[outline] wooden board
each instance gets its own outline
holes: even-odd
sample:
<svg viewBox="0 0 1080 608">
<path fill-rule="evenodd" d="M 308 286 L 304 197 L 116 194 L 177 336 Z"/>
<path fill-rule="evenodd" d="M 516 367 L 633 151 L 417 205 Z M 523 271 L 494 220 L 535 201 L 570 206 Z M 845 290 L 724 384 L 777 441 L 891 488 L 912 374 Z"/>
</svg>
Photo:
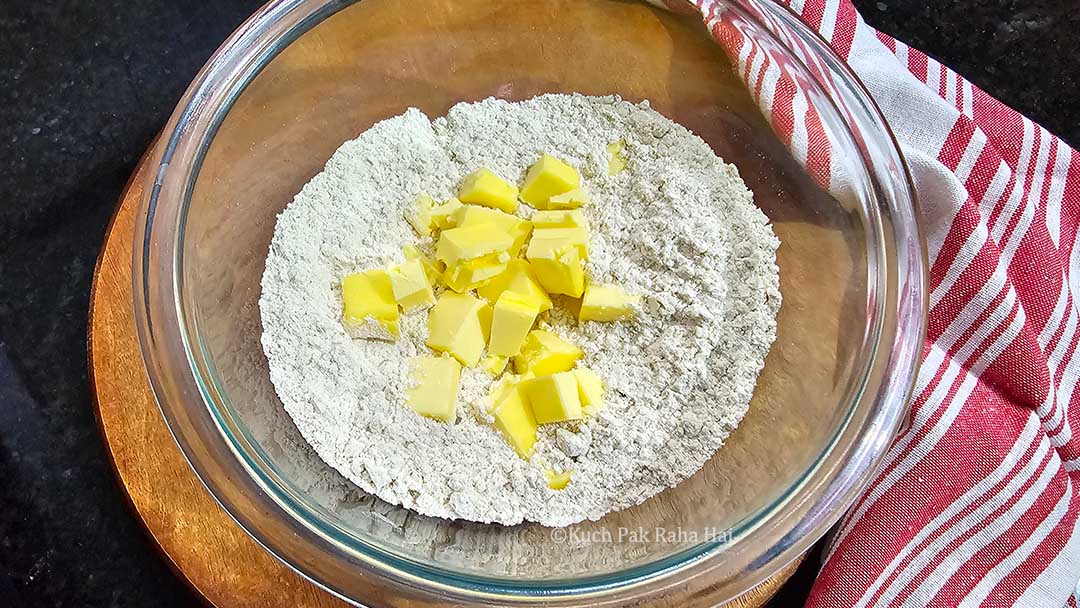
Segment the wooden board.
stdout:
<svg viewBox="0 0 1080 608">
<path fill-rule="evenodd" d="M 98 264 L 92 291 L 89 330 L 90 367 L 99 423 L 119 481 L 150 535 L 181 577 L 212 605 L 222 608 L 245 607 L 335 607 L 347 605 L 309 582 L 265 551 L 228 516 L 199 482 L 170 434 L 149 387 L 138 346 L 133 317 L 131 264 L 134 223 L 140 198 L 144 166 L 140 165 L 126 190 L 111 224 Z M 799 560 L 729 605 L 738 608 L 756 608 L 764 605 L 797 568 Z"/>
</svg>

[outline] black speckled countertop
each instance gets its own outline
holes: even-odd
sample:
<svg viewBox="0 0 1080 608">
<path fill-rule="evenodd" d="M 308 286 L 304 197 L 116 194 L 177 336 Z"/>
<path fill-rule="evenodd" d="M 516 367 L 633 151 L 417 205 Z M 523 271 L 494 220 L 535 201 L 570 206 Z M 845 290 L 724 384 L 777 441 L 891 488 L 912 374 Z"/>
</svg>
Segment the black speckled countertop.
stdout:
<svg viewBox="0 0 1080 608">
<path fill-rule="evenodd" d="M 86 324 L 92 273 L 109 218 L 127 177 L 194 74 L 215 48 L 261 0 L 161 0 L 37 1 L 0 0 L 0 606 L 191 606 L 199 602 L 172 573 L 130 511 L 114 478 L 95 422 L 86 364 Z M 856 4 L 870 24 L 932 54 L 1008 104 L 1018 108 L 1076 146 L 1080 138 L 1080 18 L 1074 0 L 856 0 Z M 774 604 L 780 606 L 800 605 L 817 566 L 810 559 Z"/>
</svg>

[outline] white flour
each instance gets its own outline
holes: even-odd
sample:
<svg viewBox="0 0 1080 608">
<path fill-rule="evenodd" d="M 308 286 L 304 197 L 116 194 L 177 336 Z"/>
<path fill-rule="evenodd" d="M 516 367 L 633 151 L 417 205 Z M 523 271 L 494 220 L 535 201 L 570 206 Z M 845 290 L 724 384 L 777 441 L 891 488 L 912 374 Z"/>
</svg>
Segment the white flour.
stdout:
<svg viewBox="0 0 1080 608">
<path fill-rule="evenodd" d="M 733 166 L 724 164 L 701 139 L 649 108 L 612 97 L 546 95 L 515 104 L 492 99 L 453 107 L 446 117 L 431 120 L 415 109 L 380 123 L 343 145 L 279 217 L 261 285 L 262 342 L 276 391 L 301 433 L 324 461 L 369 493 L 427 515 L 508 524 L 531 521 L 558 527 L 635 505 L 690 476 L 712 456 L 744 416 L 773 337 L 780 296 L 775 251 L 779 243 Z M 418 416 L 403 404 L 410 358 L 425 353 L 426 311 L 403 316 L 401 337 L 393 343 L 352 339 L 342 326 L 339 281 L 348 272 L 402 262 L 401 246 L 418 242 L 402 215 L 419 192 L 441 200 L 453 195 L 461 177 L 483 166 L 518 184 L 530 164 L 545 151 L 578 167 L 593 204 L 584 207 L 593 234 L 588 272 L 593 281 L 616 283 L 643 297 L 643 310 L 633 321 L 577 324 L 559 303 L 546 317 L 558 332 L 585 350 L 585 363 L 607 382 L 606 406 L 595 419 L 543 427 L 531 462 L 521 460 L 473 404 L 485 397 L 491 379 L 479 370 L 463 370 L 458 420 L 450 425 Z M 607 143 L 625 139 L 628 169 L 615 176 L 607 175 Z M 573 471 L 573 481 L 562 491 L 548 489 L 544 468 Z"/>
</svg>

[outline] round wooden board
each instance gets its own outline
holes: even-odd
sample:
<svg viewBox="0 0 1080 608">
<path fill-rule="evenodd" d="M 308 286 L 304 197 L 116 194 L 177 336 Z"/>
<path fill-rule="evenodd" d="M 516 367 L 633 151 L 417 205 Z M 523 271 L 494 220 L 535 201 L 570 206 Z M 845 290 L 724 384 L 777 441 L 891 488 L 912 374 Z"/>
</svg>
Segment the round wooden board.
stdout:
<svg viewBox="0 0 1080 608">
<path fill-rule="evenodd" d="M 147 380 L 139 350 L 133 317 L 131 264 L 135 219 L 142 194 L 144 164 L 140 164 L 128 185 L 110 227 L 98 263 L 92 292 L 88 338 L 91 376 L 100 426 L 120 483 L 151 536 L 180 575 L 212 605 L 222 608 L 247 607 L 327 607 L 348 605 L 308 581 L 264 550 L 226 514 L 201 484 L 175 443 L 157 406 Z M 795 570 L 801 559 L 728 605 L 739 608 L 756 608 L 764 605 Z"/>
</svg>

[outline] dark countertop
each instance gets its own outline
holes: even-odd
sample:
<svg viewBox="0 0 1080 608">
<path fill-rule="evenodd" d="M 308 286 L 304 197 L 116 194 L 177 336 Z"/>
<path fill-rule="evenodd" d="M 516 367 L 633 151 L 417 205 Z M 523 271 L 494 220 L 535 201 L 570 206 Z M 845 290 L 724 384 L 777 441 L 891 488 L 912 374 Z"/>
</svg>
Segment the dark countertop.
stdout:
<svg viewBox="0 0 1080 608">
<path fill-rule="evenodd" d="M 133 0 L 0 2 L 0 606 L 189 606 L 198 602 L 172 573 L 129 510 L 114 478 L 95 422 L 86 366 L 86 324 L 92 273 L 109 218 L 128 175 L 198 68 L 235 26 L 262 3 L 258 0 Z M 1080 18 L 1072 0 L 858 0 L 856 4 L 870 23 L 935 56 L 990 92 L 1078 146 L 1080 139 Z M 817 564 L 807 562 L 776 605 L 797 605 L 805 593 Z"/>
</svg>

